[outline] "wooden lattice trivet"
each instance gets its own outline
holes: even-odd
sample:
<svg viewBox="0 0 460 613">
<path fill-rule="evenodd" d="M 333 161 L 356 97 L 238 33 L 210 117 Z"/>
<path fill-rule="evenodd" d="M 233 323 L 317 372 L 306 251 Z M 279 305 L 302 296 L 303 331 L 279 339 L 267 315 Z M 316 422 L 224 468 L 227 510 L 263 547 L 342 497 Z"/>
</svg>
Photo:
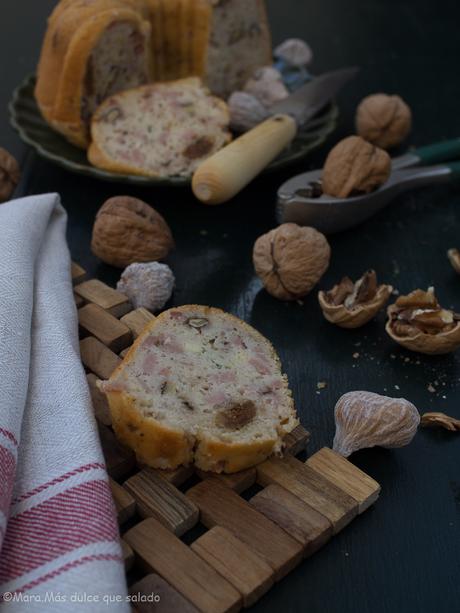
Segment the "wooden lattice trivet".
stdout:
<svg viewBox="0 0 460 613">
<path fill-rule="evenodd" d="M 133 452 L 119 444 L 110 426 L 110 415 L 105 398 L 96 387 L 97 379 L 108 378 L 134 340 L 154 315 L 144 309 L 132 310 L 127 297 L 97 280 L 84 281 L 85 271 L 74 263 L 72 272 L 81 333 L 81 358 L 86 369 L 119 521 L 126 566 L 143 578 L 130 587 L 132 593 L 160 597 L 160 602 L 144 602 L 135 605 L 138 612 L 154 611 L 223 613 L 250 606 L 301 562 L 302 558 L 311 555 L 378 498 L 380 485 L 351 463 L 328 448 L 323 448 L 304 462 L 294 457 L 304 450 L 310 434 L 300 425 L 287 436 L 285 457 L 269 459 L 258 466 L 233 475 L 212 475 L 186 466 L 170 472 L 137 467 Z M 180 538 L 199 523 L 209 529 L 189 545 Z M 240 495 L 256 485 L 260 490 L 247 500 Z"/>
</svg>

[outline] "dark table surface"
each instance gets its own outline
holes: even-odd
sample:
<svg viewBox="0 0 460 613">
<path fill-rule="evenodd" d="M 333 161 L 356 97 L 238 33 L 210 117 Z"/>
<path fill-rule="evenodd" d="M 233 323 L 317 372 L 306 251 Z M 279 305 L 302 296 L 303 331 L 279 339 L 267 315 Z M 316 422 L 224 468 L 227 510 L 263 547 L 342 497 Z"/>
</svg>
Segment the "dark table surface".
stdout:
<svg viewBox="0 0 460 613">
<path fill-rule="evenodd" d="M 383 314 L 362 329 L 347 332 L 329 324 L 321 317 L 315 290 L 301 304 L 280 302 L 264 293 L 250 263 L 253 242 L 260 234 L 275 226 L 274 209 L 276 187 L 291 174 L 321 165 L 332 143 L 353 131 L 353 114 L 358 101 L 366 94 L 379 91 L 401 94 L 414 110 L 414 129 L 407 144 L 416 146 L 460 135 L 459 8 L 457 0 L 307 0 L 268 1 L 275 43 L 291 35 L 307 38 L 315 53 L 313 69 L 318 72 L 349 64 L 362 65 L 361 76 L 340 96 L 340 127 L 327 144 L 306 162 L 281 173 L 257 180 L 230 204 L 212 209 L 198 205 L 186 190 L 132 189 L 73 175 L 27 153 L 8 125 L 7 103 L 12 90 L 35 65 L 47 14 L 55 3 L 50 0 L 3 0 L 0 27 L 0 143 L 20 159 L 26 172 L 18 194 L 58 191 L 69 214 L 68 238 L 73 257 L 93 275 L 114 284 L 119 273 L 99 262 L 89 251 L 92 221 L 98 208 L 107 197 L 125 192 L 142 198 L 157 207 L 172 227 L 178 247 L 169 260 L 178 281 L 173 304 L 205 303 L 229 310 L 254 325 L 276 345 L 291 383 L 302 422 L 312 433 L 310 452 L 332 443 L 334 431 L 333 407 L 341 394 L 357 388 L 410 399 L 422 411 L 439 410 L 460 418 L 460 371 L 458 354 L 441 357 L 416 356 L 394 345 L 385 335 Z M 371 449 L 354 454 L 352 460 L 382 484 L 381 498 L 375 505 L 274 588 L 253 608 L 256 612 L 385 613 L 389 612 L 450 613 L 460 610 L 460 438 L 443 431 L 422 430 L 409 447 L 396 450 Z M 359 276 L 366 268 L 374 267 L 381 278 L 403 292 L 434 285 L 443 305 L 460 307 L 460 281 L 448 264 L 445 250 L 460 243 L 460 192 L 452 187 L 438 187 L 413 192 L 397 199 L 390 208 L 356 229 L 331 237 L 332 262 L 319 287 L 328 288 L 343 275 Z M 317 393 L 318 381 L 327 381 L 327 387 Z"/>
</svg>

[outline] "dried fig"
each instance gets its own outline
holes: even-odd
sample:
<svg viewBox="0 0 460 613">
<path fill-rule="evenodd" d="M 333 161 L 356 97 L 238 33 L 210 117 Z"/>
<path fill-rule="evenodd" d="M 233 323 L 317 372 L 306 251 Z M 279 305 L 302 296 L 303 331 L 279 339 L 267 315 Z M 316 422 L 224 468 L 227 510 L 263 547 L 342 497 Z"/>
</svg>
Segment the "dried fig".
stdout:
<svg viewBox="0 0 460 613">
<path fill-rule="evenodd" d="M 170 299 L 175 283 L 175 278 L 171 270 L 167 265 L 156 262 L 149 262 L 145 263 L 133 263 L 126 268 L 117 284 L 117 290 L 126 295 L 129 299 L 134 308 L 145 308 L 153 312 L 159 311 L 166 303 Z"/>
<path fill-rule="evenodd" d="M 389 95 L 380 93 L 368 96 L 362 100 L 357 109 L 356 118 L 356 128 L 359 135 L 366 140 L 384 149 L 388 149 L 400 144 L 406 137 L 411 130 L 412 116 L 411 111 L 408 105 L 397 95 Z"/>
<path fill-rule="evenodd" d="M 335 197 L 342 198 L 368 193 L 376 189 L 389 178 L 391 171 L 391 159 L 387 152 L 367 142 L 359 136 L 351 136 L 341 140 L 330 152 L 323 167 L 322 184 L 324 193 Z"/>
<path fill-rule="evenodd" d="M 309 227 L 301 227 L 293 223 L 286 223 L 258 238 L 253 248 L 253 262 L 257 274 L 261 279 L 266 289 L 271 295 L 284 300 L 295 300 L 307 294 L 317 283 L 329 266 L 330 254 L 330 247 L 325 236 L 313 228 Z"/>
<path fill-rule="evenodd" d="M 437 301 L 433 287 L 425 291 L 418 289 L 405 296 L 400 296 L 393 305 L 387 308 L 388 320 L 385 328 L 391 338 L 409 350 L 432 355 L 449 353 L 460 347 L 460 316 L 451 310 L 443 309 Z"/>
<path fill-rule="evenodd" d="M 106 263 L 122 268 L 136 262 L 146 262 L 164 259 L 175 244 L 169 227 L 163 217 L 147 204 L 139 199 L 127 196 L 118 196 L 107 200 L 97 213 L 93 230 L 91 247 L 94 254 Z"/>
<path fill-rule="evenodd" d="M 345 277 L 329 291 L 319 291 L 318 299 L 325 318 L 332 323 L 344 328 L 357 328 L 367 323 L 372 319 L 388 300 L 393 290 L 392 286 L 383 284 L 378 285 L 375 271 L 369 269 L 355 284 L 349 277 Z"/>
<path fill-rule="evenodd" d="M 313 53 L 310 47 L 304 40 L 296 38 L 291 38 L 284 41 L 274 49 L 274 57 L 287 63 L 288 65 L 299 68 L 304 67 L 313 61 Z"/>
<path fill-rule="evenodd" d="M 378 446 L 390 448 L 405 446 L 411 442 L 417 430 L 420 420 L 420 416 L 415 406 L 404 398 L 393 398 L 366 391 L 352 391 L 343 395 L 338 401 L 335 408 L 335 415 L 336 431 L 333 444 L 333 449 L 345 457 L 360 449 Z"/>
<path fill-rule="evenodd" d="M 264 107 L 268 108 L 274 104 L 288 97 L 289 93 L 283 81 L 282 75 L 278 70 L 271 66 L 268 66 L 256 69 L 251 77 L 246 83 L 243 88 L 245 92 L 255 97 Z"/>
</svg>

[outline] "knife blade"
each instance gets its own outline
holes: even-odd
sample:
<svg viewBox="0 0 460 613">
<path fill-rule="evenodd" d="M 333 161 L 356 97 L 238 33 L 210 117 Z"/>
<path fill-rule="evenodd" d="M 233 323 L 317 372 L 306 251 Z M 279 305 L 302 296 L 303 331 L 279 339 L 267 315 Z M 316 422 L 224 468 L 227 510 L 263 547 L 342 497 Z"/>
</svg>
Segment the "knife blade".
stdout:
<svg viewBox="0 0 460 613">
<path fill-rule="evenodd" d="M 205 204 L 218 204 L 228 201 L 258 175 L 295 138 L 299 128 L 303 126 L 328 102 L 336 95 L 345 84 L 357 74 L 358 69 L 354 67 L 333 71 L 317 77 L 283 100 L 270 108 L 271 117 L 233 141 L 206 160 L 197 168 L 192 179 L 192 190 L 196 197 Z"/>
<path fill-rule="evenodd" d="M 276 103 L 269 108 L 272 115 L 279 114 L 287 114 L 294 118 L 298 126 L 303 126 L 323 108 L 325 104 L 334 98 L 347 82 L 354 78 L 359 71 L 358 67 L 348 67 L 323 74 L 315 78 L 301 87 L 288 97 Z"/>
</svg>

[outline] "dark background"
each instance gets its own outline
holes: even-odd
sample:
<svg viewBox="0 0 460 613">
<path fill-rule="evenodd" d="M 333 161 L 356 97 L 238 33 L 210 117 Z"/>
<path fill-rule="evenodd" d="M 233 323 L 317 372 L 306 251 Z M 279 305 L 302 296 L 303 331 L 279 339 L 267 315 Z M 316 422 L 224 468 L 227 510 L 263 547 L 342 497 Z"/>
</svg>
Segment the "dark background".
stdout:
<svg viewBox="0 0 460 613">
<path fill-rule="evenodd" d="M 321 316 L 314 290 L 301 305 L 280 303 L 265 293 L 253 273 L 250 251 L 258 235 L 275 226 L 274 205 L 277 186 L 291 174 L 321 165 L 332 143 L 353 131 L 354 108 L 364 95 L 379 91 L 400 94 L 413 108 L 414 128 L 407 145 L 416 146 L 460 135 L 459 6 L 456 1 L 405 0 L 272 0 L 268 2 L 275 44 L 292 35 L 307 38 L 315 53 L 312 69 L 317 72 L 355 63 L 363 67 L 360 76 L 340 97 L 340 127 L 327 144 L 306 162 L 281 173 L 257 180 L 232 203 L 212 209 L 196 204 L 187 190 L 130 189 L 75 176 L 28 154 L 8 125 L 7 103 L 13 89 L 35 66 L 46 18 L 54 3 L 50 0 L 3 0 L 0 27 L 0 142 L 21 160 L 25 173 L 18 194 L 58 191 L 69 214 L 69 241 L 73 257 L 93 275 L 114 283 L 120 273 L 98 262 L 89 251 L 92 221 L 98 208 L 107 197 L 126 192 L 140 197 L 157 207 L 171 225 L 178 247 L 169 260 L 178 280 L 173 304 L 206 303 L 227 309 L 253 324 L 275 344 L 288 374 L 303 424 L 312 432 L 310 452 L 331 444 L 334 432 L 333 407 L 341 394 L 357 388 L 410 399 L 421 411 L 439 410 L 460 418 L 460 372 L 458 356 L 434 357 L 418 356 L 394 345 L 385 335 L 383 314 L 362 329 L 350 332 L 330 325 Z M 384 612 L 452 613 L 460 610 L 460 437 L 443 431 L 421 430 L 409 447 L 397 450 L 372 449 L 355 454 L 351 459 L 383 485 L 379 502 L 268 593 L 253 610 L 266 613 L 287 612 L 357 613 Z M 417 191 L 397 199 L 391 207 L 358 228 L 330 238 L 333 260 L 319 287 L 328 288 L 344 274 L 357 278 L 368 267 L 374 267 L 382 280 L 404 292 L 434 284 L 443 305 L 460 307 L 460 281 L 446 260 L 446 249 L 459 245 L 460 192 L 451 186 Z M 327 388 L 317 393 L 318 381 L 327 381 Z"/>
</svg>

